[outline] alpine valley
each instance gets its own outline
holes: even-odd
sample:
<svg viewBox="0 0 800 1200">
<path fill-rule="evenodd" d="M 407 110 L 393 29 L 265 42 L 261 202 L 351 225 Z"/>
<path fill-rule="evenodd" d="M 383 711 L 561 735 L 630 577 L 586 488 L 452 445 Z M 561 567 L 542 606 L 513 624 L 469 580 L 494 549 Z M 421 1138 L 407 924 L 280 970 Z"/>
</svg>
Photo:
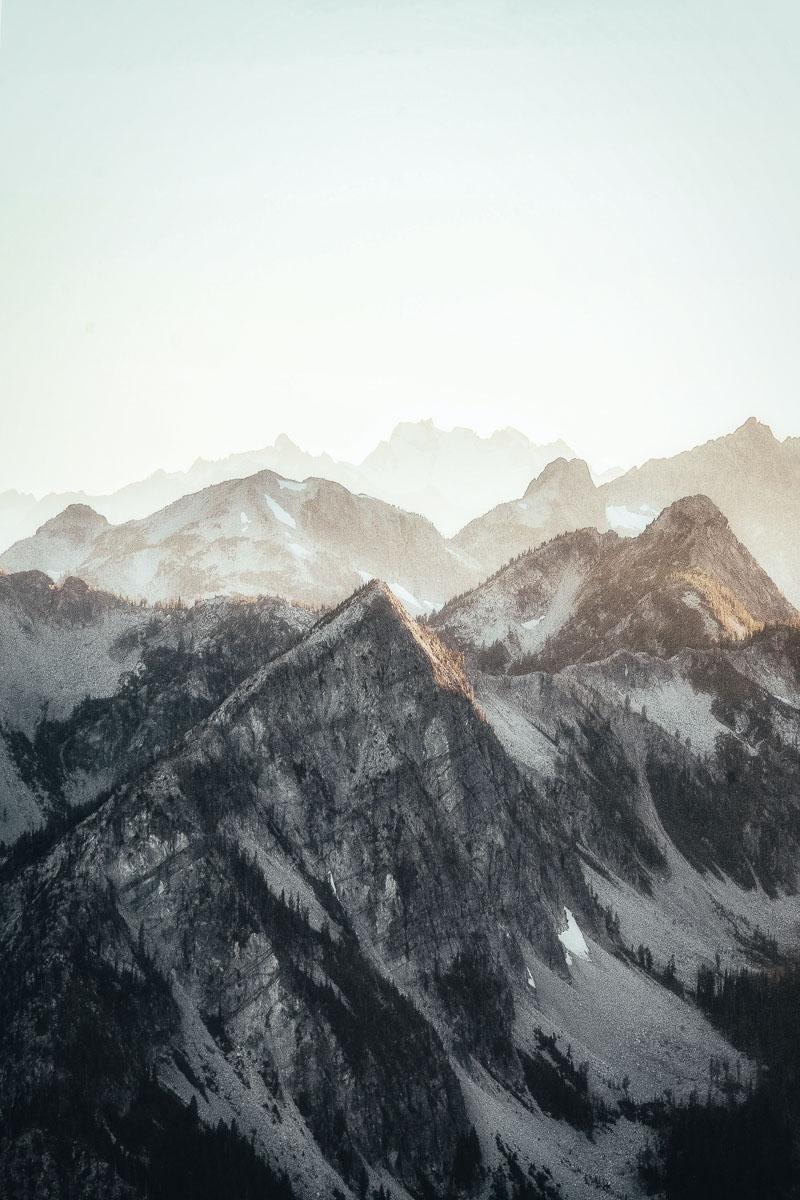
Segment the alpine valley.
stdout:
<svg viewBox="0 0 800 1200">
<path fill-rule="evenodd" d="M 726 437 L 601 481 L 562 441 L 542 446 L 509 429 L 490 437 L 404 424 L 359 465 L 306 454 L 290 442 L 141 482 L 109 497 L 0 495 L 0 875 L 0 1195 L 17 1200 L 212 1200 L 584 1200 L 797 1198 L 800 1183 L 800 438 L 781 441 L 754 419 Z"/>
</svg>

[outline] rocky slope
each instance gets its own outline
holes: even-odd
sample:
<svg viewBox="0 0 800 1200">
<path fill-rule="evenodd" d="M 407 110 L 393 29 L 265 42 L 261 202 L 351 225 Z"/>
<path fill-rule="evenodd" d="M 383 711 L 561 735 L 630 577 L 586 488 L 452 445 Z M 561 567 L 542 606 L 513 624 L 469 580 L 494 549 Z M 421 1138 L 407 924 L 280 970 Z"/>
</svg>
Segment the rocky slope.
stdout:
<svg viewBox="0 0 800 1200">
<path fill-rule="evenodd" d="M 766 626 L 796 623 L 799 615 L 731 531 L 726 519 L 707 497 L 697 496 L 674 502 L 637 539 L 620 541 L 611 553 L 601 559 L 595 572 L 576 598 L 571 616 L 541 650 L 541 664 L 553 666 L 575 661 L 602 658 L 621 648 L 640 650 L 663 657 L 685 646 L 703 647 L 742 638 Z"/>
<path fill-rule="evenodd" d="M 588 894 L 567 843 L 481 717 L 459 664 L 431 634 L 413 624 L 385 586 L 373 584 L 315 627 L 297 646 L 256 672 L 153 766 L 135 770 L 72 831 L 20 845 L 6 864 L 1 955 L 7 981 L 1 1054 L 3 1095 L 17 1122 L 35 1112 L 39 1137 L 52 1144 L 40 1080 L 58 1112 L 76 1098 L 70 1061 L 90 1013 L 95 1033 L 80 1070 L 80 1153 L 91 1160 L 105 1151 L 97 1111 L 117 1129 L 148 1071 L 194 1095 L 202 1115 L 232 1112 L 252 1125 L 257 1145 L 277 1169 L 291 1163 L 303 1192 L 336 1171 L 343 1186 L 377 1170 L 415 1188 L 421 1175 L 439 1190 L 446 1185 L 459 1141 L 468 1132 L 465 1103 L 449 1054 L 476 1055 L 515 1088 L 525 1085 L 511 1034 L 514 1000 L 538 957 L 567 979 L 567 959 L 557 937 L 566 901 L 591 922 Z M 30 989 L 30 968 L 38 962 L 50 972 L 48 984 Z M 37 1035 L 42 1004 L 61 1015 Z M 416 996 L 419 1011 L 396 990 L 396 982 Z M 475 1008 L 484 988 L 489 1010 Z"/>
<path fill-rule="evenodd" d="M 601 559 L 619 541 L 614 533 L 600 534 L 591 528 L 560 535 L 535 550 L 520 555 L 475 588 L 452 599 L 430 618 L 430 625 L 449 643 L 478 658 L 478 664 L 486 669 L 499 670 L 541 648 L 569 618 L 576 598 Z"/>
<path fill-rule="evenodd" d="M 686 877 L 686 864 L 717 879 L 733 879 L 740 888 L 774 896 L 782 890 L 796 895 L 800 881 L 796 868 L 800 822 L 798 803 L 800 714 L 797 707 L 770 689 L 770 642 L 791 637 L 796 655 L 800 632 L 760 634 L 740 647 L 680 651 L 668 660 L 622 650 L 601 661 L 570 666 L 555 675 L 539 672 L 508 676 L 477 675 L 477 697 L 504 745 L 557 799 L 563 816 L 569 813 L 576 842 L 592 850 L 592 865 L 602 864 L 647 893 Z"/>
<path fill-rule="evenodd" d="M 740 639 L 768 626 L 797 624 L 798 614 L 732 532 L 724 516 L 707 497 L 695 496 L 675 502 L 635 539 L 585 530 L 559 538 L 503 568 L 495 577 L 447 605 L 432 618 L 432 624 L 459 647 L 482 653 L 481 665 L 502 669 L 514 661 L 556 670 L 572 662 L 599 660 L 623 648 L 665 657 L 684 647 L 702 647 Z M 486 656 L 492 646 L 495 660 Z"/>
<path fill-rule="evenodd" d="M 141 611 L 111 595 L 92 591 L 80 580 L 68 578 L 59 586 L 41 572 L 33 571 L 0 576 L 0 840 L 12 841 L 26 830 L 39 826 L 50 807 L 50 798 L 31 757 L 31 740 L 40 721 L 65 719 L 84 698 L 111 695 L 117 690 L 122 676 L 137 660 L 123 639 L 144 624 Z"/>
<path fill-rule="evenodd" d="M 3 1111 L 0 1180 L 8 1194 L 146 1196 L 185 1188 L 188 1160 L 225 1171 L 244 1196 L 261 1170 L 260 1194 L 361 1197 L 383 1187 L 394 1196 L 497 1195 L 538 1200 L 641 1196 L 635 1158 L 651 1136 L 649 1102 L 660 1095 L 718 1088 L 707 1063 L 734 1057 L 685 992 L 699 965 L 754 963 L 792 943 L 800 920 L 797 898 L 800 654 L 794 628 L 756 628 L 786 610 L 708 501 L 694 500 L 667 513 L 635 543 L 587 530 L 555 539 L 443 611 L 442 633 L 485 648 L 507 621 L 506 644 L 538 606 L 581 612 L 581 595 L 623 550 L 633 595 L 670 580 L 678 551 L 691 569 L 709 566 L 753 618 L 753 632 L 731 641 L 720 618 L 714 639 L 666 658 L 638 645 L 551 672 L 493 675 L 464 660 L 375 580 L 324 616 L 270 598 L 155 610 L 28 575 L 0 579 L 20 658 L 57 626 L 65 638 L 46 645 L 55 680 L 72 677 L 71 646 L 79 634 L 101 662 L 91 696 L 16 731 L 15 750 L 48 806 L 48 824 L 0 854 L 0 1094 Z M 31 687 L 47 703 L 46 676 Z"/>
<path fill-rule="evenodd" d="M 88 803 L 120 775 L 154 758 L 173 738 L 222 701 L 232 687 L 264 661 L 283 650 L 314 622 L 315 614 L 273 598 L 243 602 L 221 600 L 200 605 L 153 610 L 89 588 L 81 579 L 68 578 L 58 586 L 39 571 L 0 576 L 0 771 L 3 783 L 0 840 L 10 842 L 72 805 Z"/>
</svg>

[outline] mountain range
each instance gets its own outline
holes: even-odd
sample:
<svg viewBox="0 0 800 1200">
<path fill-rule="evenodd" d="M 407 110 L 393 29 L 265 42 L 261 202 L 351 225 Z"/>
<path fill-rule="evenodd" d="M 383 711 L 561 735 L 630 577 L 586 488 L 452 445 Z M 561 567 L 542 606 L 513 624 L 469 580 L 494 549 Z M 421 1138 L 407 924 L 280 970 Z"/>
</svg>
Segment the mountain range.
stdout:
<svg viewBox="0 0 800 1200">
<path fill-rule="evenodd" d="M 476 1197 L 542 1200 L 638 1195 L 666 1166 L 693 1090 L 706 1089 L 714 1113 L 754 1079 L 760 1049 L 708 1007 L 722 981 L 791 961 L 800 919 L 800 640 L 796 447 L 752 420 L 729 436 L 601 483 L 566 447 L 536 448 L 511 430 L 482 440 L 465 431 L 403 425 L 361 465 L 399 505 L 366 492 L 363 473 L 329 479 L 343 464 L 307 459 L 284 439 L 273 449 L 296 477 L 265 468 L 258 453 L 161 479 L 163 505 L 117 524 L 85 501 L 70 503 L 0 555 L 0 973 L 0 1103 L 4 1117 L 0 1185 L 11 1196 L 36 1175 L 40 1195 L 182 1195 L 189 1160 L 236 1179 L 242 1195 L 273 1190 L 284 1196 Z M 421 510 L 453 515 L 464 504 L 481 507 L 449 540 Z M 709 1065 L 737 1058 L 737 1083 Z"/>
<path fill-rule="evenodd" d="M 800 555 L 792 532 L 800 518 L 800 438 L 776 439 L 768 427 L 752 418 L 734 432 L 670 458 L 649 461 L 596 487 L 587 466 L 575 458 L 554 460 L 516 501 L 503 503 L 467 524 L 453 539 L 454 545 L 478 560 L 484 574 L 495 570 L 513 556 L 541 544 L 559 533 L 590 526 L 601 532 L 611 528 L 624 537 L 640 533 L 664 508 L 683 497 L 701 494 L 708 496 L 727 518 L 733 531 L 793 603 L 800 603 Z"/>
<path fill-rule="evenodd" d="M 245 478 L 266 470 L 298 481 L 311 477 L 337 482 L 355 494 L 363 493 L 424 515 L 448 535 L 498 501 L 511 498 L 554 458 L 573 453 L 563 440 L 539 446 L 514 429 L 498 430 L 486 439 L 463 427 L 444 432 L 429 421 L 402 423 L 358 465 L 336 460 L 326 453 L 312 454 L 299 448 L 283 433 L 271 446 L 214 460 L 198 459 L 187 471 L 160 471 L 107 495 L 88 495 L 83 492 L 51 493 L 40 498 L 13 490 L 0 493 L 0 550 L 34 533 L 37 528 L 72 504 L 87 505 L 115 524 L 145 517 L 184 496 L 229 480 Z M 463 487 L 466 477 L 472 481 L 470 488 Z"/>
<path fill-rule="evenodd" d="M 209 597 L 219 593 L 249 595 L 268 593 L 315 605 L 337 603 L 362 583 L 376 576 L 386 579 L 412 611 L 418 614 L 438 607 L 456 588 L 478 578 L 476 566 L 448 545 L 430 521 L 381 501 L 352 494 L 340 485 L 319 478 L 298 482 L 264 471 L 245 479 L 216 484 L 180 499 L 148 517 L 113 526 L 86 505 L 72 505 L 41 527 L 34 536 L 17 543 L 0 557 L 0 566 L 14 570 L 42 569 L 55 578 L 74 572 L 94 586 L 148 601 Z"/>
<path fill-rule="evenodd" d="M 800 439 L 776 440 L 767 427 L 752 419 L 735 432 L 670 459 L 655 460 L 598 486 L 584 461 L 562 455 L 550 460 L 526 485 L 519 499 L 504 501 L 471 520 L 449 540 L 420 512 L 428 488 L 435 487 L 451 498 L 468 492 L 471 505 L 494 490 L 500 462 L 508 462 L 507 486 L 540 451 L 511 430 L 484 440 L 459 429 L 444 435 L 429 423 L 398 427 L 389 443 L 383 443 L 368 460 L 391 494 L 402 496 L 408 507 L 402 508 L 322 477 L 293 478 L 267 470 L 214 483 L 143 516 L 116 525 L 86 503 L 73 503 L 0 554 L 0 570 L 42 570 L 56 579 L 73 572 L 96 587 L 149 601 L 267 592 L 310 604 L 337 603 L 368 577 L 384 578 L 414 614 L 429 612 L 515 557 L 563 533 L 588 528 L 632 538 L 676 500 L 696 494 L 708 496 L 726 517 L 732 531 L 793 604 L 800 602 L 800 553 L 793 533 L 800 515 Z M 252 455 L 214 465 L 214 471 L 247 469 L 255 461 Z M 282 451 L 301 476 L 304 459 L 289 454 L 282 442 Z"/>
<path fill-rule="evenodd" d="M 696 493 L 672 502 L 636 536 L 564 525 L 560 479 L 588 498 L 596 492 L 580 462 L 549 467 L 528 498 L 544 540 L 481 581 L 478 542 L 448 544 L 429 522 L 322 480 L 291 481 L 267 471 L 191 494 L 145 520 L 114 526 L 80 505 L 15 551 L 23 568 L 0 576 L 0 876 L 0 1182 L 4 1195 L 204 1196 L 215 1180 L 241 1196 L 593 1198 L 642 1196 L 678 1154 L 689 1174 L 710 1161 L 722 1185 L 789 1169 L 796 1092 L 782 1092 L 791 1050 L 763 1084 L 766 1026 L 755 1040 L 723 1017 L 722 989 L 752 978 L 763 1009 L 773 977 L 789 980 L 800 920 L 800 617 L 710 498 Z M 256 563 L 251 595 L 166 601 L 219 564 L 224 547 L 231 591 Z M 314 604 L 301 603 L 293 560 L 312 565 Z M 57 582 L 33 566 L 44 541 L 66 574 Z M 156 605 L 125 598 L 140 578 L 159 590 Z M 401 589 L 432 599 L 440 603 L 415 609 Z M 273 581 L 294 599 L 263 593 Z M 315 551 L 301 560 L 289 542 Z"/>
</svg>

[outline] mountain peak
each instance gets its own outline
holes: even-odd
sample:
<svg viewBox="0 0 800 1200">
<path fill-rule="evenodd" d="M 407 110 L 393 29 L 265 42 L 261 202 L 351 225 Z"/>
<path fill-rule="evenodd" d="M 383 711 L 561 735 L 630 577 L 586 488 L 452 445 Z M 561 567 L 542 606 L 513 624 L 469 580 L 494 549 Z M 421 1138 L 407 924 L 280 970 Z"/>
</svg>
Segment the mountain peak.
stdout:
<svg viewBox="0 0 800 1200">
<path fill-rule="evenodd" d="M 274 449 L 285 452 L 291 451 L 296 452 L 299 448 L 285 432 L 277 436 L 274 442 Z"/>
<path fill-rule="evenodd" d="M 424 660 L 432 672 L 436 684 L 448 691 L 457 693 L 472 701 L 474 692 L 464 672 L 462 657 L 448 649 L 431 629 L 412 618 L 387 584 L 379 579 L 373 579 L 360 588 L 329 614 L 322 618 L 309 637 L 309 644 L 317 638 L 328 641 L 351 636 L 356 627 L 364 623 L 374 632 L 382 654 L 389 655 L 389 649 L 399 639 Z"/>
<path fill-rule="evenodd" d="M 775 440 L 774 435 L 770 426 L 758 420 L 755 416 L 751 416 L 730 435 L 741 440 L 746 439 L 752 441 L 757 440 L 765 442 L 771 442 Z"/>
<path fill-rule="evenodd" d="M 540 473 L 528 486 L 523 498 L 528 498 L 548 488 L 557 487 L 576 488 L 596 490 L 588 466 L 585 461 L 579 458 L 566 458 L 562 456 L 555 459 L 547 464 Z"/>
<path fill-rule="evenodd" d="M 57 534 L 94 531 L 98 532 L 110 525 L 107 518 L 97 512 L 90 506 L 84 503 L 71 503 L 67 507 L 44 523 L 37 531 Z"/>
<path fill-rule="evenodd" d="M 387 444 L 393 447 L 403 446 L 422 447 L 434 446 L 441 440 L 447 437 L 446 433 L 437 426 L 431 418 L 414 422 L 399 422 L 393 429 L 388 439 Z"/>
<path fill-rule="evenodd" d="M 652 524 L 653 531 L 688 525 L 708 527 L 714 527 L 721 531 L 729 530 L 729 524 L 727 519 L 715 503 L 703 493 L 680 498 L 664 509 Z"/>
</svg>

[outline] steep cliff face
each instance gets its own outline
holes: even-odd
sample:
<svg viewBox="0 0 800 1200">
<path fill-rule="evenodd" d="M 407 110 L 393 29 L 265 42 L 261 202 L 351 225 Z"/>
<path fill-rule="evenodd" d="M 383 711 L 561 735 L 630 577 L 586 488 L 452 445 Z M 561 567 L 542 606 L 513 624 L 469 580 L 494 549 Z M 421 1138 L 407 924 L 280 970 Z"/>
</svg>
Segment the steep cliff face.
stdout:
<svg viewBox="0 0 800 1200">
<path fill-rule="evenodd" d="M 739 888 L 797 893 L 800 822 L 798 803 L 800 716 L 797 708 L 756 679 L 753 644 L 739 649 L 685 650 L 667 660 L 621 651 L 597 663 L 572 666 L 555 675 L 539 672 L 508 677 L 481 675 L 476 680 L 478 699 L 505 747 L 540 783 L 581 847 L 646 893 L 675 870 L 675 851 L 697 871 L 733 879 Z M 738 660 L 746 654 L 747 672 Z"/>
<path fill-rule="evenodd" d="M 458 647 L 488 669 L 501 669 L 541 648 L 570 617 L 576 598 L 597 567 L 599 561 L 619 541 L 614 533 L 600 534 L 594 530 L 584 529 L 558 536 L 537 549 L 509 563 L 476 588 L 451 600 L 430 618 L 430 624 L 445 641 Z"/>
<path fill-rule="evenodd" d="M 227 700 L 186 748 L 177 772 L 193 770 L 193 753 L 242 770 L 256 795 L 269 797 L 274 821 L 311 854 L 315 873 L 331 873 L 338 889 L 364 918 L 363 931 L 407 958 L 416 944 L 435 960 L 449 937 L 448 923 L 462 921 L 475 929 L 492 926 L 522 888 L 532 901 L 520 933 L 544 951 L 553 947 L 546 906 L 555 911 L 570 874 L 561 867 L 558 833 L 535 792 L 524 785 L 474 704 L 471 689 L 458 662 L 433 635 L 412 621 L 383 585 L 373 584 L 319 624 L 296 649 L 253 677 Z"/>
</svg>

